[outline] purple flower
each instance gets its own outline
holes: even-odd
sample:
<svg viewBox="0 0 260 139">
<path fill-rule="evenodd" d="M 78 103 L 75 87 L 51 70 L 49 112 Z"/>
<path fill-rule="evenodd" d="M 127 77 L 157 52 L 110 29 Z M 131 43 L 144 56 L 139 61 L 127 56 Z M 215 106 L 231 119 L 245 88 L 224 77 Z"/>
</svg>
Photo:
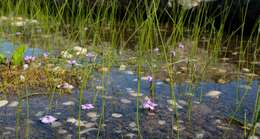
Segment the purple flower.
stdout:
<svg viewBox="0 0 260 139">
<path fill-rule="evenodd" d="M 81 108 L 84 110 L 89 110 L 95 108 L 93 105 L 94 104 L 87 104 L 89 103 L 81 105 Z"/>
<path fill-rule="evenodd" d="M 86 56 L 89 60 L 91 63 L 92 59 L 96 56 L 92 53 L 90 52 L 86 54 Z"/>
<path fill-rule="evenodd" d="M 184 44 L 183 43 L 179 43 L 178 46 L 179 48 L 183 49 L 184 48 Z"/>
<path fill-rule="evenodd" d="M 17 37 L 18 36 L 21 35 L 21 32 L 16 32 Z"/>
<path fill-rule="evenodd" d="M 73 65 L 77 65 L 77 64 L 76 60 L 68 60 L 68 63 L 73 66 Z"/>
<path fill-rule="evenodd" d="M 48 52 L 44 52 L 43 54 L 44 58 L 48 58 L 48 54 L 49 56 Z"/>
<path fill-rule="evenodd" d="M 143 106 L 144 109 L 153 110 L 154 110 L 157 105 L 158 104 L 156 104 L 150 100 L 151 99 L 147 97 L 144 101 Z"/>
<path fill-rule="evenodd" d="M 146 77 L 148 82 L 152 82 L 153 78 L 153 77 L 149 75 Z"/>
<path fill-rule="evenodd" d="M 33 56 L 25 56 L 24 59 L 25 63 L 29 64 L 30 63 L 34 61 L 35 61 L 35 57 Z"/>
<path fill-rule="evenodd" d="M 55 121 L 58 119 L 50 115 L 47 115 L 41 118 L 40 119 L 42 123 L 47 124 L 55 122 Z"/>
</svg>

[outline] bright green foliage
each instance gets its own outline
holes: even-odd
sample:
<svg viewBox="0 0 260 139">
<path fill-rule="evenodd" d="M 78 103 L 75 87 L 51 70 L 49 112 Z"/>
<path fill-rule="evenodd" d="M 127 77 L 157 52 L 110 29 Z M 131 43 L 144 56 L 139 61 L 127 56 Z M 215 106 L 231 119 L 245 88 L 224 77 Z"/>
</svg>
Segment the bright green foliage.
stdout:
<svg viewBox="0 0 260 139">
<path fill-rule="evenodd" d="M 5 56 L 4 55 L 0 53 L 0 64 L 5 63 Z"/>
<path fill-rule="evenodd" d="M 27 45 L 23 44 L 21 45 L 15 49 L 15 50 L 12 56 L 12 63 L 15 65 L 19 65 L 23 64 L 23 60 L 24 54 L 27 48 Z"/>
</svg>

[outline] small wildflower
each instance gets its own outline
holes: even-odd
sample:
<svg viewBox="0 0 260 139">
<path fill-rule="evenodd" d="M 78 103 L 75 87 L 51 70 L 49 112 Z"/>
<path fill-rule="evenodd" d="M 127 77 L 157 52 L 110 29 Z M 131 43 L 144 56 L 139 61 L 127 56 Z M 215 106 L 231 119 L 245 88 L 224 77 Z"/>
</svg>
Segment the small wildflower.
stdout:
<svg viewBox="0 0 260 139">
<path fill-rule="evenodd" d="M 16 32 L 16 35 L 19 36 L 21 35 L 21 32 Z"/>
<path fill-rule="evenodd" d="M 43 54 L 44 58 L 48 58 L 48 54 L 49 56 L 48 52 L 44 52 Z"/>
<path fill-rule="evenodd" d="M 95 56 L 93 53 L 90 52 L 86 54 L 86 56 L 91 63 L 92 61 Z"/>
<path fill-rule="evenodd" d="M 178 46 L 179 48 L 183 49 L 184 48 L 184 44 L 183 43 L 179 43 Z"/>
<path fill-rule="evenodd" d="M 152 82 L 153 79 L 152 76 L 148 75 L 147 77 L 147 81 L 150 82 Z"/>
<path fill-rule="evenodd" d="M 24 59 L 25 63 L 29 64 L 30 63 L 34 61 L 35 61 L 35 57 L 33 56 L 25 56 Z"/>
<path fill-rule="evenodd" d="M 84 110 L 89 110 L 95 108 L 93 105 L 94 104 L 87 104 L 89 103 L 81 105 L 81 108 Z"/>
<path fill-rule="evenodd" d="M 75 61 L 77 60 L 68 60 L 67 62 L 71 65 L 73 66 L 79 64 Z"/>
<path fill-rule="evenodd" d="M 150 110 L 154 110 L 157 105 L 158 104 L 154 104 L 156 103 L 152 102 L 150 98 L 146 97 L 143 104 L 143 108 L 146 109 Z"/>
<path fill-rule="evenodd" d="M 50 115 L 47 115 L 41 118 L 40 119 L 42 123 L 46 124 L 50 124 L 56 121 L 58 119 Z"/>
</svg>

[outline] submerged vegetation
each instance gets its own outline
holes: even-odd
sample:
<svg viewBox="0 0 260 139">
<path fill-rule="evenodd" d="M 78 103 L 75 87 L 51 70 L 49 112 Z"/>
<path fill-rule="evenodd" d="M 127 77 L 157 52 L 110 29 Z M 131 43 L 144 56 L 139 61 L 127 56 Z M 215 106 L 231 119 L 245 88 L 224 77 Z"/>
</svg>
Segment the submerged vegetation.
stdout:
<svg viewBox="0 0 260 139">
<path fill-rule="evenodd" d="M 211 115 L 218 125 L 218 130 L 211 131 L 223 136 L 222 138 L 245 138 L 260 135 L 259 116 L 260 107 L 259 102 L 260 48 L 260 20 L 256 21 L 249 34 L 245 27 L 248 4 L 241 5 L 241 25 L 232 30 L 226 29 L 229 15 L 231 11 L 228 0 L 224 5 L 223 10 L 219 13 L 208 13 L 214 9 L 207 3 L 197 3 L 192 9 L 187 9 L 173 1 L 168 2 L 168 7 L 162 6 L 162 1 L 158 0 L 130 1 L 126 3 L 114 0 L 97 1 L 73 0 L 0 0 L 0 108 L 8 104 L 8 97 L 17 96 L 17 110 L 13 114 L 16 120 L 15 138 L 26 138 L 35 137 L 30 131 L 31 118 L 30 104 L 34 97 L 48 96 L 48 107 L 45 112 L 37 117 L 41 124 L 50 124 L 51 128 L 60 127 L 63 121 L 77 126 L 72 132 L 71 138 L 80 138 L 86 134 L 96 138 L 104 138 L 111 135 L 115 136 L 112 130 L 107 130 L 106 123 L 111 123 L 107 118 L 108 113 L 117 120 L 125 116 L 125 121 L 130 122 L 129 127 L 135 134 L 131 133 L 125 134 L 119 129 L 123 125 L 115 126 L 123 121 L 114 122 L 111 128 L 116 127 L 115 134 L 132 138 L 149 138 L 151 134 L 156 134 L 158 130 L 150 128 L 170 124 L 160 130 L 165 138 L 187 138 L 196 134 L 196 138 L 206 138 L 215 137 L 203 131 L 198 134 L 194 132 L 198 129 L 191 129 L 194 120 L 205 119 L 205 115 Z M 223 85 L 231 83 L 236 85 L 235 89 L 230 91 L 234 92 L 235 107 L 227 114 L 217 105 L 220 101 L 220 96 L 225 94 L 216 88 L 203 93 L 203 87 L 207 81 Z M 57 96 L 62 97 L 67 95 L 75 100 L 62 103 L 66 107 L 76 105 L 71 112 L 75 118 L 68 117 L 62 119 L 59 115 L 52 116 L 56 103 L 55 98 Z M 114 108 L 131 103 L 132 109 L 123 114 L 115 112 L 125 108 Z M 253 104 L 247 99 L 249 91 L 255 83 L 259 84 L 254 89 L 255 98 L 250 98 Z M 254 106 L 250 108 L 250 113 L 243 112 L 244 102 Z M 20 118 L 22 111 L 26 111 L 26 121 L 24 126 Z M 160 118 L 164 119 L 157 122 L 145 123 L 146 121 Z M 159 85 L 167 85 L 167 89 L 157 91 Z M 132 78 L 124 78 L 131 75 L 137 76 L 133 81 L 124 81 Z M 217 117 L 210 112 L 225 113 Z M 127 115 L 129 111 L 133 113 L 134 119 Z M 131 88 L 129 82 L 134 82 L 135 88 Z M 86 115 L 90 118 L 90 122 L 84 121 Z M 184 86 L 184 90 L 178 90 L 179 86 Z M 119 100 L 111 101 L 116 98 L 126 97 Z M 209 104 L 213 110 L 208 108 L 205 104 Z M 122 76 L 120 72 L 121 71 L 128 75 Z M 203 100 L 204 96 L 212 100 Z M 22 106 L 24 100 L 26 100 L 26 106 Z M 120 82 L 128 82 L 121 86 Z M 11 41 L 11 46 L 5 43 Z M 119 84 L 113 85 L 114 80 Z M 128 94 L 135 99 L 128 98 Z M 150 116 L 155 118 L 148 118 L 144 115 Z M 225 101 L 231 101 L 230 97 Z M 194 115 L 202 116 L 194 118 Z M 160 137 L 159 133 L 155 138 Z M 232 82 L 237 80 L 237 84 Z M 97 131 L 91 135 L 92 131 Z M 52 137 L 57 137 L 55 133 Z M 195 124 L 194 126 L 203 126 Z"/>
</svg>

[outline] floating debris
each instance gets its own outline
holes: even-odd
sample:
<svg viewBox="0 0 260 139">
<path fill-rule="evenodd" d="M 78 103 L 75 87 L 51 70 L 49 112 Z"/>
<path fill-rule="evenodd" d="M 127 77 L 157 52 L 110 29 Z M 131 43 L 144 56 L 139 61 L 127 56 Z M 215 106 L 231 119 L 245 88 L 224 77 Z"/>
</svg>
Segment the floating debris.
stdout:
<svg viewBox="0 0 260 139">
<path fill-rule="evenodd" d="M 134 97 L 140 96 L 139 97 L 144 95 L 141 93 L 134 92 L 130 92 L 129 94 Z"/>
<path fill-rule="evenodd" d="M 103 90 L 103 86 L 96 86 L 96 90 Z"/>
<path fill-rule="evenodd" d="M 0 108 L 6 105 L 7 103 L 8 105 L 8 101 L 6 100 L 0 100 Z"/>
<path fill-rule="evenodd" d="M 90 112 L 86 114 L 88 115 L 87 116 L 91 118 L 96 118 L 98 116 L 96 112 Z"/>
<path fill-rule="evenodd" d="M 259 139 L 259 137 L 255 136 L 249 136 L 248 139 Z"/>
<path fill-rule="evenodd" d="M 50 125 L 55 128 L 62 126 L 62 123 L 57 121 L 54 122 Z"/>
<path fill-rule="evenodd" d="M 183 125 L 177 125 L 179 126 L 175 125 L 174 124 L 173 129 L 176 131 L 182 131 L 186 129 Z"/>
<path fill-rule="evenodd" d="M 78 120 L 72 117 L 69 117 L 66 121 L 69 123 L 75 124 L 77 121 Z"/>
<path fill-rule="evenodd" d="M 166 102 L 174 107 L 178 108 L 179 109 L 183 109 L 183 107 L 177 103 L 174 99 L 169 99 L 171 100 L 166 100 L 168 101 Z"/>
<path fill-rule="evenodd" d="M 166 123 L 167 122 L 163 120 L 159 120 L 158 123 L 160 125 L 165 125 Z"/>
<path fill-rule="evenodd" d="M 136 135 L 132 133 L 129 133 L 125 135 L 126 137 L 131 139 L 135 137 Z"/>
<path fill-rule="evenodd" d="M 70 90 L 74 88 L 73 85 L 70 84 L 65 82 L 66 83 L 63 83 L 57 86 L 57 88 L 62 89 L 69 89 Z"/>
<path fill-rule="evenodd" d="M 208 97 L 215 98 L 219 98 L 219 95 L 222 94 L 221 92 L 216 90 L 211 90 L 213 91 L 209 91 L 206 95 Z"/>
<path fill-rule="evenodd" d="M 205 134 L 205 131 L 201 131 L 203 132 L 196 133 L 196 136 L 195 134 L 196 139 L 203 139 Z"/>
<path fill-rule="evenodd" d="M 9 107 L 17 107 L 19 103 L 17 102 L 19 101 L 15 101 L 11 102 L 8 106 Z"/>
<path fill-rule="evenodd" d="M 108 72 L 110 70 L 106 67 L 102 67 L 97 70 L 100 72 Z"/>
<path fill-rule="evenodd" d="M 126 69 L 126 65 L 121 65 L 120 64 L 119 71 L 124 71 Z"/>
<path fill-rule="evenodd" d="M 136 123 L 134 122 L 132 122 L 128 125 L 132 128 L 135 128 L 136 127 Z"/>
<path fill-rule="evenodd" d="M 246 68 L 242 68 L 242 71 L 245 72 L 250 72 L 250 69 Z"/>
<path fill-rule="evenodd" d="M 125 71 L 126 74 L 133 75 L 135 73 L 132 71 Z"/>
<path fill-rule="evenodd" d="M 164 83 L 160 81 L 156 82 L 156 85 L 163 85 Z"/>
<path fill-rule="evenodd" d="M 66 134 L 68 131 L 64 129 L 59 129 L 58 132 L 60 134 Z"/>
<path fill-rule="evenodd" d="M 62 105 L 66 106 L 70 106 L 75 105 L 75 102 L 71 101 L 66 101 L 68 102 L 63 102 Z"/>
<path fill-rule="evenodd" d="M 40 117 L 44 115 L 44 111 L 40 111 L 35 114 L 36 117 Z"/>
<path fill-rule="evenodd" d="M 118 113 L 114 113 L 113 112 L 112 117 L 117 118 L 119 118 L 123 116 L 123 115 Z"/>
<path fill-rule="evenodd" d="M 251 90 L 253 88 L 249 85 L 239 85 L 239 88 L 247 90 Z"/>
<path fill-rule="evenodd" d="M 94 130 L 99 130 L 96 128 L 86 128 L 88 129 L 83 129 L 85 130 L 80 131 L 80 135 L 87 133 Z"/>
<path fill-rule="evenodd" d="M 132 102 L 130 100 L 126 99 L 122 98 L 124 99 L 120 99 L 121 102 L 125 104 L 130 104 Z"/>
<path fill-rule="evenodd" d="M 23 70 L 27 70 L 29 67 L 29 65 L 28 64 L 24 64 L 23 66 Z"/>
</svg>

